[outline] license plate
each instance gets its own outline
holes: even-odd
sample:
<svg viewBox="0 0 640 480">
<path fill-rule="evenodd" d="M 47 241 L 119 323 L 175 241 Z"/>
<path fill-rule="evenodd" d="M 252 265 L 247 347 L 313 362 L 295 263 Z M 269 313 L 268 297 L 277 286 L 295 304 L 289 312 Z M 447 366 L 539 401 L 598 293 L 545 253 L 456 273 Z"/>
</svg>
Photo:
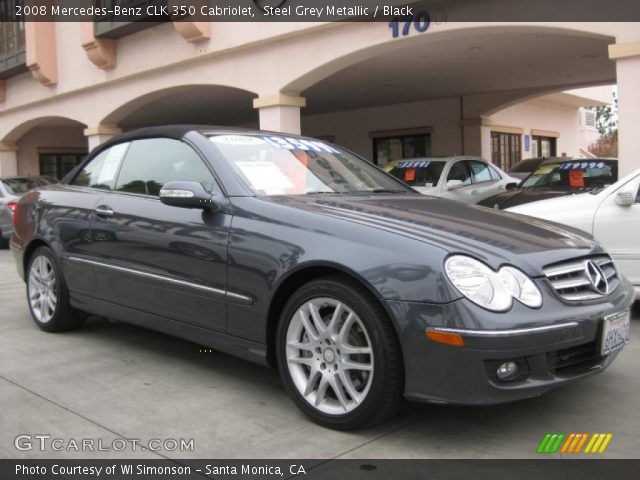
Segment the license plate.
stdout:
<svg viewBox="0 0 640 480">
<path fill-rule="evenodd" d="M 612 352 L 621 348 L 629 342 L 630 328 L 630 310 L 610 315 L 604 318 L 602 342 L 601 343 L 601 355 L 604 356 L 609 354 Z"/>
</svg>

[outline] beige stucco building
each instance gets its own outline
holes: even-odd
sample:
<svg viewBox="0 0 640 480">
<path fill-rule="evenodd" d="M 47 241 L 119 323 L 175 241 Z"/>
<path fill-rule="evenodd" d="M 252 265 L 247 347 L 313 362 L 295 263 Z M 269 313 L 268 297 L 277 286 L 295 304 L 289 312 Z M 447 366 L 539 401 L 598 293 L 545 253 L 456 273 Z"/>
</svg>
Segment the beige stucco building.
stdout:
<svg viewBox="0 0 640 480">
<path fill-rule="evenodd" d="M 640 119 L 640 23 L 433 22 L 428 30 L 393 38 L 387 23 L 209 23 L 184 21 L 109 30 L 91 22 L 3 24 L 0 51 L 0 176 L 43 173 L 59 176 L 73 166 L 87 151 L 119 132 L 136 127 L 170 123 L 199 123 L 242 126 L 305 134 L 330 139 L 381 164 L 398 156 L 480 154 L 504 167 L 535 154 L 581 155 L 593 137 L 593 125 L 580 107 L 606 104 L 611 101 L 611 85 L 617 85 L 621 174 L 640 167 L 640 136 L 634 131 Z"/>
</svg>

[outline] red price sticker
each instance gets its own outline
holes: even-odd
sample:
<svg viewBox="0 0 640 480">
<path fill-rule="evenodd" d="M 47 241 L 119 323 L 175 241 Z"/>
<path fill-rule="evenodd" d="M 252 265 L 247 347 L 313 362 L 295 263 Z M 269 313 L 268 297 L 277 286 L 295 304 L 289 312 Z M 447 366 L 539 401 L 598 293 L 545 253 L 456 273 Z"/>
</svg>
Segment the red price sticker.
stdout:
<svg viewBox="0 0 640 480">
<path fill-rule="evenodd" d="M 414 168 L 411 169 L 407 169 L 405 172 L 404 177 L 404 181 L 408 182 L 411 181 L 415 181 L 416 169 Z"/>
<path fill-rule="evenodd" d="M 584 177 L 584 172 L 579 169 L 574 170 L 569 170 L 569 181 L 570 187 L 581 188 L 585 186 Z"/>
</svg>

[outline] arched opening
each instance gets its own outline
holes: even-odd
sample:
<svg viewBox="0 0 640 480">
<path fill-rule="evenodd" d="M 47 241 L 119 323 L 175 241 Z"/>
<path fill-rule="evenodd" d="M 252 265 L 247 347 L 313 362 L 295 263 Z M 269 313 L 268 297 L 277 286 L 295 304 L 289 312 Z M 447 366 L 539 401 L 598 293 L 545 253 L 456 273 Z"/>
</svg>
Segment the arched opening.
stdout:
<svg viewBox="0 0 640 480">
<path fill-rule="evenodd" d="M 284 86 L 283 91 L 300 92 L 308 104 L 302 114 L 302 130 L 304 134 L 329 138 L 383 165 L 387 161 L 414 156 L 473 154 L 491 158 L 491 118 L 485 118 L 500 110 L 543 95 L 581 87 L 612 84 L 616 77 L 615 63 L 609 59 L 607 47 L 615 40 L 608 36 L 565 29 L 535 26 L 501 26 L 437 29 L 373 47 L 366 46 L 310 70 Z M 524 136 L 546 128 L 543 116 L 532 121 L 515 119 L 513 125 L 500 125 L 522 136 L 519 156 L 526 156 Z M 574 124 L 564 123 L 557 135 L 578 127 L 578 105 L 574 105 Z M 548 101 L 557 105 L 557 110 L 566 110 L 567 105 L 550 96 Z M 577 142 L 566 149 L 569 155 L 579 154 Z M 585 107 L 593 104 L 590 99 L 585 99 Z M 548 112 L 555 115 L 552 107 Z"/>
<path fill-rule="evenodd" d="M 3 165 L 5 171 L 22 176 L 45 175 L 60 179 L 69 171 L 82 161 L 88 152 L 87 140 L 83 132 L 87 125 L 76 120 L 64 117 L 48 116 L 29 120 L 17 126 L 4 136 L 1 143 L 7 145 L 15 145 L 16 150 L 12 161 L 16 165 Z"/>
<path fill-rule="evenodd" d="M 238 126 L 257 127 L 258 121 L 258 114 L 252 107 L 252 100 L 256 97 L 254 93 L 241 89 L 215 85 L 183 85 L 160 90 L 148 93 L 128 101 L 107 115 L 101 123 L 107 125 L 116 126 L 124 130 L 128 130 L 142 127 L 169 124 L 202 124 L 226 126 Z"/>
</svg>

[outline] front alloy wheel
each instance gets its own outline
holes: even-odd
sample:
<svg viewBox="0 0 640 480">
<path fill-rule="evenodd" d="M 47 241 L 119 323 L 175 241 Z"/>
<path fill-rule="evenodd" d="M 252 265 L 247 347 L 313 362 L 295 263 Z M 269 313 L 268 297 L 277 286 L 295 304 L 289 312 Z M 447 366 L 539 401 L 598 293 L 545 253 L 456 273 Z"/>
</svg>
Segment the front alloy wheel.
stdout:
<svg viewBox="0 0 640 480">
<path fill-rule="evenodd" d="M 339 277 L 327 277 L 306 284 L 291 297 L 284 309 L 278 330 L 277 347 L 280 372 L 287 389 L 300 409 L 317 423 L 333 428 L 346 430 L 358 428 L 381 420 L 394 412 L 402 396 L 402 365 L 397 338 L 386 314 L 377 301 L 360 285 L 348 279 Z"/>
<path fill-rule="evenodd" d="M 287 332 L 287 366 L 293 382 L 306 401 L 321 412 L 328 414 L 343 414 L 354 410 L 366 397 L 371 385 L 374 373 L 374 362 L 371 343 L 366 329 L 357 315 L 347 306 L 334 298 L 320 297 L 308 301 L 299 308 L 289 324 Z"/>
</svg>

